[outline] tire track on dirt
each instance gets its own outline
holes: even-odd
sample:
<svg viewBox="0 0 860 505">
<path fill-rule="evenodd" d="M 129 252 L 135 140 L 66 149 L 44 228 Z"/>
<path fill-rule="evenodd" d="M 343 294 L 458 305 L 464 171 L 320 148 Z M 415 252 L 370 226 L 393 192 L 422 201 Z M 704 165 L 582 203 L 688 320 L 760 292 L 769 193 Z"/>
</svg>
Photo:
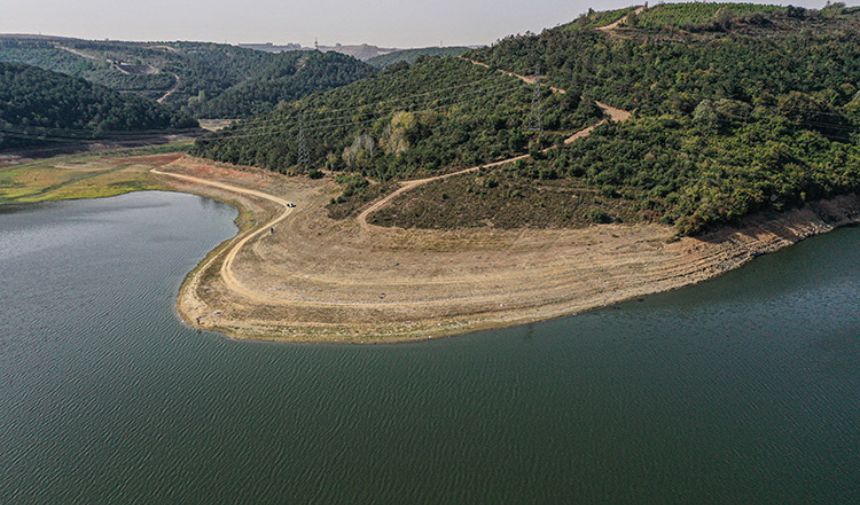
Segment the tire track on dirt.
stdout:
<svg viewBox="0 0 860 505">
<path fill-rule="evenodd" d="M 256 190 L 249 189 L 196 177 L 153 169 L 151 173 L 175 178 L 187 182 L 204 185 L 231 192 L 263 199 L 283 207 L 284 211 L 272 220 L 248 232 L 233 239 L 236 243 L 227 250 L 220 269 L 220 274 L 224 283 L 230 290 L 240 294 L 245 297 L 259 303 L 268 303 L 272 297 L 261 295 L 257 292 L 244 286 L 237 278 L 233 271 L 233 265 L 238 255 L 247 244 L 285 220 L 293 211 L 288 201 L 276 196 Z M 214 262 L 222 256 L 219 254 L 212 257 L 198 270 L 196 284 L 199 280 L 199 276 L 208 270 Z"/>
</svg>

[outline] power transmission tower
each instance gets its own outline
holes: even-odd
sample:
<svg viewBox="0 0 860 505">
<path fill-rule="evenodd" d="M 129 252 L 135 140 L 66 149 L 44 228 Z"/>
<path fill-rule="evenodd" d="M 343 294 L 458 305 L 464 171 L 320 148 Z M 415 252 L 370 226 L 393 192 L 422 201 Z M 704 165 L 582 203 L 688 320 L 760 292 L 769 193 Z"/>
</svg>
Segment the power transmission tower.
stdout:
<svg viewBox="0 0 860 505">
<path fill-rule="evenodd" d="M 310 157 L 307 143 L 305 127 L 305 116 L 303 112 L 300 117 L 298 139 L 298 165 L 304 168 L 308 168 L 310 164 Z"/>
<path fill-rule="evenodd" d="M 540 107 L 542 99 L 540 87 L 540 67 L 538 64 L 535 70 L 533 95 L 531 107 L 531 110 L 528 121 L 528 130 L 532 132 L 542 132 L 542 118 L 540 112 Z"/>
</svg>

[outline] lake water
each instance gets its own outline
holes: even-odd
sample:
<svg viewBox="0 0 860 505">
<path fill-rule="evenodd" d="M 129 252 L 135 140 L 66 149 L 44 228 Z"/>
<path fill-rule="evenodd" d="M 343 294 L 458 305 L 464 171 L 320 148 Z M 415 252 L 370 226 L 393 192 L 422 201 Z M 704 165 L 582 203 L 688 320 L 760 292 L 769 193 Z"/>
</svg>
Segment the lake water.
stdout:
<svg viewBox="0 0 860 505">
<path fill-rule="evenodd" d="M 104 199 L 0 210 L 0 504 L 558 504 L 858 504 L 860 496 L 860 228 L 845 229 L 805 242 L 705 284 L 579 316 L 525 327 L 416 344 L 372 347 L 292 345 L 236 342 L 183 327 L 174 316 L 173 303 L 182 278 L 211 248 L 234 234 L 234 209 L 196 196 L 152 191 Z"/>
</svg>

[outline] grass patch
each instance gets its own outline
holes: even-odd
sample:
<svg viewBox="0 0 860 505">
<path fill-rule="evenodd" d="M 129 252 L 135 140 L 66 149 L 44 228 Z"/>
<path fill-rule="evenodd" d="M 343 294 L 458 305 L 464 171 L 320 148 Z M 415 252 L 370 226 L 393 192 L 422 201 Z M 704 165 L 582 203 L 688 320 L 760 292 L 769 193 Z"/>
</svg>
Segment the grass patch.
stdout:
<svg viewBox="0 0 860 505">
<path fill-rule="evenodd" d="M 0 171 L 0 204 L 15 204 L 77 199 L 113 197 L 135 191 L 165 189 L 164 185 L 149 172 L 154 168 L 160 167 L 176 159 L 168 155 L 176 152 L 176 145 L 169 149 L 165 146 L 119 151 L 112 154 L 104 153 L 62 156 L 6 168 Z"/>
</svg>

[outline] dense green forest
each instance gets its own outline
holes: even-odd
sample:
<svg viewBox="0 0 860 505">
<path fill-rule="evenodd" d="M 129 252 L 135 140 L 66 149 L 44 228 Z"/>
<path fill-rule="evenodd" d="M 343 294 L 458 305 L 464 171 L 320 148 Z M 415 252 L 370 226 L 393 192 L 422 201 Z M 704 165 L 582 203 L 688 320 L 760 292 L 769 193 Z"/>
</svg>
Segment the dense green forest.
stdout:
<svg viewBox="0 0 860 505">
<path fill-rule="evenodd" d="M 245 117 L 269 110 L 280 101 L 292 100 L 314 92 L 346 84 L 370 75 L 374 68 L 344 55 L 307 52 L 269 53 L 222 44 L 187 42 L 153 43 L 12 37 L 0 38 L 0 61 L 24 63 L 86 79 L 122 92 L 153 99 L 162 99 L 167 105 L 198 117 L 229 118 Z"/>
<path fill-rule="evenodd" d="M 156 130 L 161 131 L 195 127 L 197 122 L 187 116 L 168 109 L 154 102 L 135 96 L 128 96 L 84 80 L 26 65 L 11 63 L 0 63 L 0 148 L 19 147 L 37 144 L 47 141 L 72 141 L 120 135 L 124 133 Z"/>
<path fill-rule="evenodd" d="M 752 211 L 789 209 L 813 200 L 860 189 L 860 9 L 833 4 L 822 10 L 742 4 L 663 4 L 635 13 L 633 7 L 604 13 L 594 12 L 543 33 L 508 37 L 489 47 L 469 52 L 465 57 L 488 64 L 486 69 L 455 58 L 432 58 L 409 65 L 402 62 L 367 80 L 280 107 L 277 111 L 198 142 L 197 153 L 225 161 L 260 165 L 282 171 L 308 171 L 320 166 L 384 180 L 404 178 L 488 162 L 530 150 L 536 158 L 507 169 L 506 181 L 515 173 L 524 180 L 555 180 L 574 188 L 590 188 L 602 197 L 626 202 L 624 220 L 631 220 L 631 204 L 638 218 L 675 224 L 681 233 L 697 233 L 716 223 L 733 222 Z M 543 154 L 536 148 L 558 142 L 567 133 L 598 118 L 592 99 L 634 112 L 630 122 L 601 126 L 590 138 Z M 540 134 L 529 131 L 532 87 L 495 71 L 506 70 L 530 76 L 537 67 L 544 76 L 537 107 L 544 131 Z M 342 202 L 365 192 L 362 180 L 351 177 Z M 594 212 L 599 223 L 623 217 Z M 567 95 L 549 93 L 547 83 L 566 89 Z M 302 145 L 308 146 L 307 166 L 300 166 Z M 609 31 L 596 28 L 621 20 L 619 27 Z M 550 208 L 536 196 L 531 208 Z"/>
<path fill-rule="evenodd" d="M 368 59 L 367 63 L 377 68 L 383 69 L 395 64 L 404 62 L 409 64 L 414 63 L 420 58 L 424 57 L 439 56 L 460 56 L 471 50 L 466 47 L 427 47 L 429 48 L 406 49 Z"/>
<path fill-rule="evenodd" d="M 545 86 L 541 89 L 539 111 L 546 133 L 541 137 L 527 130 L 534 88 L 519 80 L 457 58 L 428 58 L 411 65 L 400 63 L 370 78 L 289 104 L 283 104 L 274 112 L 236 125 L 198 141 L 196 153 L 227 162 L 258 165 L 285 172 L 326 167 L 335 170 L 353 171 L 382 180 L 395 179 L 477 164 L 518 154 L 541 142 L 561 141 L 567 135 L 589 124 L 595 123 L 602 114 L 593 102 L 573 93 L 554 95 Z M 300 167 L 302 136 L 307 149 L 308 163 Z"/>
</svg>

